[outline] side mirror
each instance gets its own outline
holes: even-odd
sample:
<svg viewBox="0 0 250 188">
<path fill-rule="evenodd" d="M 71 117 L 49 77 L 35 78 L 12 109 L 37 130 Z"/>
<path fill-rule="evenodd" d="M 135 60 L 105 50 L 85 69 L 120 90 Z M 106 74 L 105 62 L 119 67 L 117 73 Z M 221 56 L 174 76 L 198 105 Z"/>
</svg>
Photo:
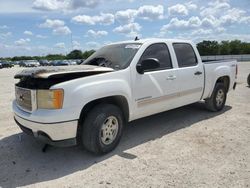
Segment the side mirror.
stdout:
<svg viewBox="0 0 250 188">
<path fill-rule="evenodd" d="M 148 58 L 141 61 L 141 62 L 136 65 L 136 69 L 139 74 L 144 74 L 145 71 L 150 70 L 156 69 L 160 67 L 160 64 L 158 59 L 154 58 Z"/>
</svg>

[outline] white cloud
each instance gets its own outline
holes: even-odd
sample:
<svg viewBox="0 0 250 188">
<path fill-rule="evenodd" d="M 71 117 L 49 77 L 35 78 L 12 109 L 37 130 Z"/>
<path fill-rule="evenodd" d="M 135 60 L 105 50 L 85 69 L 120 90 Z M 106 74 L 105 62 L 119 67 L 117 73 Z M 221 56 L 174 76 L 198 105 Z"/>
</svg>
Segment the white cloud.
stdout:
<svg viewBox="0 0 250 188">
<path fill-rule="evenodd" d="M 73 9 L 77 9 L 82 7 L 86 7 L 93 8 L 97 6 L 100 2 L 100 0 L 72 0 L 70 4 L 70 8 Z"/>
<path fill-rule="evenodd" d="M 164 7 L 161 5 L 156 6 L 150 5 L 145 5 L 143 6 L 142 6 L 137 9 L 129 9 L 117 11 L 115 14 L 115 18 L 118 22 L 127 24 L 129 23 L 133 23 L 136 18 L 142 18 L 140 19 L 150 20 L 163 19 L 164 17 Z"/>
<path fill-rule="evenodd" d="M 10 28 L 6 25 L 0 25 L 0 29 L 7 29 Z"/>
<path fill-rule="evenodd" d="M 36 37 L 42 39 L 46 39 L 48 37 L 43 35 L 38 34 L 37 36 L 36 34 Z"/>
<path fill-rule="evenodd" d="M 187 2 L 189 3 L 185 3 L 185 5 L 189 11 L 190 10 L 193 11 L 197 9 L 199 7 L 197 5 L 192 2 Z"/>
<path fill-rule="evenodd" d="M 26 35 L 28 35 L 32 36 L 34 34 L 30 31 L 24 31 L 25 36 Z"/>
<path fill-rule="evenodd" d="M 137 16 L 144 19 L 149 20 L 162 19 L 164 16 L 164 7 L 162 5 L 154 6 L 149 5 L 145 5 L 140 7 L 139 8 L 137 12 Z"/>
<path fill-rule="evenodd" d="M 114 32 L 126 35 L 128 37 L 133 37 L 138 36 L 141 29 L 141 26 L 137 23 L 131 23 L 121 26 L 117 27 L 112 31 Z"/>
<path fill-rule="evenodd" d="M 101 47 L 101 44 L 97 42 L 91 41 L 92 42 L 87 42 L 86 45 L 86 49 L 88 50 L 93 49 L 97 49 Z"/>
<path fill-rule="evenodd" d="M 67 35 L 71 33 L 71 29 L 70 31 L 69 27 L 65 26 L 65 22 L 61 20 L 55 19 L 56 20 L 46 19 L 47 20 L 43 23 L 39 25 L 39 27 L 44 28 L 52 28 L 53 30 L 53 34 L 60 35 Z"/>
<path fill-rule="evenodd" d="M 240 19 L 240 23 L 249 24 L 250 24 L 250 16 L 245 16 L 247 17 L 243 17 Z"/>
<path fill-rule="evenodd" d="M 129 23 L 134 22 L 134 20 L 137 14 L 137 10 L 133 9 L 126 9 L 128 10 L 124 10 L 116 12 L 115 16 L 116 20 L 117 20 L 122 23 Z"/>
<path fill-rule="evenodd" d="M 39 25 L 39 27 L 44 28 L 55 28 L 60 27 L 65 25 L 64 21 L 56 19 L 55 20 L 47 19 L 45 19 L 47 20 L 43 23 Z"/>
<path fill-rule="evenodd" d="M 58 27 L 54 29 L 53 30 L 53 34 L 60 35 L 67 35 L 71 33 L 71 30 L 66 26 L 62 26 L 64 27 Z"/>
<path fill-rule="evenodd" d="M 81 47 L 80 43 L 78 41 L 74 41 L 72 42 L 73 48 L 74 49 L 80 49 Z"/>
<path fill-rule="evenodd" d="M 85 8 L 85 7 L 89 8 L 93 8 L 97 6 L 100 2 L 102 0 L 35 0 L 33 3 L 33 4 L 32 8 L 44 11 L 62 11 L 75 10 L 81 8 Z"/>
<path fill-rule="evenodd" d="M 205 17 L 206 16 L 216 16 L 222 13 L 226 13 L 224 12 L 229 9 L 231 7 L 229 3 L 227 1 L 223 1 L 217 0 L 218 1 L 213 1 L 209 3 L 208 2 L 208 7 L 203 7 L 201 10 L 200 15 Z"/>
<path fill-rule="evenodd" d="M 20 39 L 16 41 L 15 40 L 15 45 L 19 46 L 23 46 L 29 43 L 30 41 L 30 39 L 28 38 L 24 39 L 22 38 Z"/>
<path fill-rule="evenodd" d="M 192 36 L 201 35 L 205 35 L 213 33 L 213 30 L 209 29 L 197 29 L 199 30 L 194 30 L 191 34 Z"/>
<path fill-rule="evenodd" d="M 56 10 L 65 9 L 63 8 L 67 7 L 67 3 L 66 1 L 58 0 L 35 0 L 33 4 L 33 8 L 36 9 L 49 11 Z"/>
<path fill-rule="evenodd" d="M 60 43 L 56 43 L 55 46 L 57 48 L 61 49 L 65 49 L 65 43 L 61 42 Z"/>
<path fill-rule="evenodd" d="M 182 16 L 186 16 L 190 13 L 189 12 L 186 6 L 181 4 L 177 4 L 173 6 L 168 8 L 168 12 L 170 16 L 180 16 L 178 15 Z"/>
<path fill-rule="evenodd" d="M 92 30 L 88 30 L 85 36 L 88 37 L 95 37 L 95 38 L 104 36 L 108 35 L 108 32 L 103 30 L 97 31 Z"/>
<path fill-rule="evenodd" d="M 198 7 L 197 5 L 192 2 L 188 2 L 184 4 L 181 4 L 179 3 L 175 5 L 168 8 L 168 14 L 171 16 L 185 16 L 189 15 L 189 12 L 192 11 L 196 10 Z"/>
<path fill-rule="evenodd" d="M 224 15 L 220 18 L 221 24 L 226 25 L 231 25 L 235 23 L 240 22 L 243 18 L 244 20 L 244 16 L 246 12 L 237 8 L 231 8 L 233 9 L 229 9 L 226 13 L 225 15 Z"/>
<path fill-rule="evenodd" d="M 3 39 L 7 38 L 8 37 L 12 36 L 12 32 L 9 32 L 5 33 L 0 33 L 0 38 Z"/>
<path fill-rule="evenodd" d="M 94 25 L 98 23 L 102 25 L 109 25 L 114 23 L 114 16 L 113 14 L 105 13 L 101 13 L 100 15 L 96 16 L 80 15 L 73 17 L 72 20 L 73 22 L 83 24 Z"/>
<path fill-rule="evenodd" d="M 201 26 L 202 22 L 199 18 L 200 17 L 193 17 L 195 16 L 192 17 L 187 20 L 179 20 L 178 18 L 174 18 L 170 20 L 169 24 L 165 25 L 161 28 L 161 31 L 166 31 L 180 29 L 189 29 L 196 28 L 200 26 Z"/>
</svg>

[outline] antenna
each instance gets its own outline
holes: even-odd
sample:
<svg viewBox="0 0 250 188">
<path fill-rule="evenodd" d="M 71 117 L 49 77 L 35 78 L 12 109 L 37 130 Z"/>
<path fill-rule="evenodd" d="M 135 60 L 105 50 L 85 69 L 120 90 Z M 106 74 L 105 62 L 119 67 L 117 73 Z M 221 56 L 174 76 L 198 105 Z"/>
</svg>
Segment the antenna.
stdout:
<svg viewBox="0 0 250 188">
<path fill-rule="evenodd" d="M 140 40 L 137 35 L 134 40 L 136 41 Z"/>
</svg>

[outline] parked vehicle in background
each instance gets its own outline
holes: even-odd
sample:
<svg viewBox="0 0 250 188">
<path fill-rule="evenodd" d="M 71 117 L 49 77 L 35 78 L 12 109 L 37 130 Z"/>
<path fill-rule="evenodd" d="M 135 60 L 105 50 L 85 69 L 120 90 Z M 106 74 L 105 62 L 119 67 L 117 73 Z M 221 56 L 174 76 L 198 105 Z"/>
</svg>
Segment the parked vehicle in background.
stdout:
<svg viewBox="0 0 250 188">
<path fill-rule="evenodd" d="M 53 66 L 66 66 L 70 65 L 70 62 L 66 60 L 58 60 L 53 62 Z"/>
<path fill-rule="evenodd" d="M 41 66 L 49 66 L 50 65 L 48 60 L 41 60 L 39 61 L 40 65 Z"/>
<path fill-rule="evenodd" d="M 75 60 L 68 60 L 70 66 L 71 65 L 77 65 L 77 61 Z"/>
<path fill-rule="evenodd" d="M 10 68 L 14 67 L 14 63 L 13 65 L 12 62 L 8 61 L 2 61 L 1 64 L 2 64 L 2 68 Z"/>
<path fill-rule="evenodd" d="M 0 63 L 0 69 L 4 68 L 2 67 L 2 63 Z"/>
<path fill-rule="evenodd" d="M 24 67 L 36 67 L 40 66 L 40 63 L 36 60 L 26 60 L 28 61 L 24 61 Z"/>
<path fill-rule="evenodd" d="M 204 100 L 206 108 L 214 113 L 223 110 L 226 102 L 227 94 L 230 90 L 236 87 L 237 66 L 236 60 L 202 62 L 201 58 L 195 44 L 189 41 L 181 40 L 148 39 L 146 40 L 126 41 L 108 45 L 98 50 L 85 61 L 84 65 L 64 67 L 53 67 L 32 69 L 23 71 L 15 75 L 15 79 L 20 79 L 16 85 L 16 98 L 13 102 L 14 119 L 23 131 L 46 143 L 57 146 L 68 146 L 77 144 L 78 140 L 88 151 L 99 154 L 110 152 L 117 146 L 121 138 L 124 126 L 128 122 L 154 114 Z"/>
<path fill-rule="evenodd" d="M 249 73 L 247 80 L 248 85 L 250 88 L 250 75 Z"/>
<path fill-rule="evenodd" d="M 23 60 L 19 62 L 19 67 L 25 67 L 26 66 L 24 61 Z"/>
<path fill-rule="evenodd" d="M 78 65 L 82 64 L 85 60 L 86 59 L 77 59 L 76 61 L 77 65 Z"/>
</svg>

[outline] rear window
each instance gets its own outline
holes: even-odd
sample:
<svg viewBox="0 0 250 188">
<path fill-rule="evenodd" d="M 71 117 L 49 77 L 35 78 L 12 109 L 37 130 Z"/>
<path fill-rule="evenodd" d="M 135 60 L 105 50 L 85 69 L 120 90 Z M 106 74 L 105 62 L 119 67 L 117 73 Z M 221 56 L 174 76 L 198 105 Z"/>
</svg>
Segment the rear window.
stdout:
<svg viewBox="0 0 250 188">
<path fill-rule="evenodd" d="M 184 43 L 174 43 L 173 45 L 176 55 L 179 67 L 186 67 L 193 66 L 197 65 L 197 58 L 192 46 L 190 44 Z"/>
</svg>

